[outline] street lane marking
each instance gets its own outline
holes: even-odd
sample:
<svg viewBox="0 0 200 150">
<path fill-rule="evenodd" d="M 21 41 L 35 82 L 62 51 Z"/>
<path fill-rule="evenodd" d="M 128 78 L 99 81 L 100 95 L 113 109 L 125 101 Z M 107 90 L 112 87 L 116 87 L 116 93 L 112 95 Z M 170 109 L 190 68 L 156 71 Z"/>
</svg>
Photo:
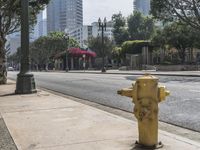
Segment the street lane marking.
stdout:
<svg viewBox="0 0 200 150">
<path fill-rule="evenodd" d="M 191 92 L 200 93 L 200 90 L 188 90 Z"/>
</svg>

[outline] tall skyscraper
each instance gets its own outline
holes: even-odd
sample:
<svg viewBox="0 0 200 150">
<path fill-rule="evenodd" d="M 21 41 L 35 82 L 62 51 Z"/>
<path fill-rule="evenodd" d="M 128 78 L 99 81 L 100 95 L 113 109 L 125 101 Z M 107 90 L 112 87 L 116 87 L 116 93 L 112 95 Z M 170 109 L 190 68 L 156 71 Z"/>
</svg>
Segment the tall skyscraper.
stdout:
<svg viewBox="0 0 200 150">
<path fill-rule="evenodd" d="M 66 15 L 67 21 L 66 28 L 71 29 L 71 28 L 75 28 L 83 25 L 83 11 L 82 0 L 66 0 L 66 3 L 67 7 L 66 11 L 67 17 Z"/>
<path fill-rule="evenodd" d="M 32 33 L 34 38 L 36 39 L 40 37 L 41 36 L 45 36 L 47 33 L 47 22 L 45 18 L 44 17 L 44 13 L 42 10 L 37 16 L 37 22 L 34 28 L 33 33 Z"/>
<path fill-rule="evenodd" d="M 146 16 L 147 15 L 149 15 L 150 9 L 150 0 L 134 0 L 133 3 L 134 11 L 138 11 L 142 13 L 142 14 Z"/>
<path fill-rule="evenodd" d="M 54 31 L 64 31 L 66 28 L 70 30 L 71 28 L 75 28 L 83 25 L 83 15 L 82 0 L 51 0 L 47 7 L 47 31 L 48 33 Z"/>
<path fill-rule="evenodd" d="M 50 0 L 49 4 L 47 6 L 47 31 L 48 33 L 54 31 L 59 31 L 61 30 L 60 25 L 60 16 L 61 4 L 66 0 Z"/>
<path fill-rule="evenodd" d="M 68 32 L 66 31 L 69 35 L 69 36 L 73 38 L 79 43 L 81 47 L 88 47 L 88 40 L 92 37 L 96 37 L 101 36 L 101 32 L 103 31 L 99 30 L 99 24 L 98 22 L 94 22 L 90 25 L 86 25 L 79 27 L 71 29 Z M 110 38 L 108 39 L 113 40 L 113 23 L 112 21 L 108 21 L 106 25 L 106 31 L 104 31 L 104 36 Z"/>
</svg>

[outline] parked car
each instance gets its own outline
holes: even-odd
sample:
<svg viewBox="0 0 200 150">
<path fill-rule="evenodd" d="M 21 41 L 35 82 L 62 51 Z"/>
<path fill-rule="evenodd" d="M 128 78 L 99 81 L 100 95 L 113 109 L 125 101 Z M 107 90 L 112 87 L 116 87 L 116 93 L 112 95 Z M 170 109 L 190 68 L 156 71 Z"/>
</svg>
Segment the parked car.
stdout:
<svg viewBox="0 0 200 150">
<path fill-rule="evenodd" d="M 12 67 L 8 67 L 8 71 L 14 71 L 14 68 Z"/>
</svg>

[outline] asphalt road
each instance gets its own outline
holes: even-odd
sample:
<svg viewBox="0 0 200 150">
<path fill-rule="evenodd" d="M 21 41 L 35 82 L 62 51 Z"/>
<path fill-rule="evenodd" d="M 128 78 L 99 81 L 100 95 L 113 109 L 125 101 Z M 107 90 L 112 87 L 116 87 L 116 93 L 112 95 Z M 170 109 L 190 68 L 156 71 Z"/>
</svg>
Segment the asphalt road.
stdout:
<svg viewBox="0 0 200 150">
<path fill-rule="evenodd" d="M 139 76 L 127 75 L 122 75 L 100 74 L 91 74 L 69 73 L 55 73 L 57 72 L 50 73 L 48 72 L 34 73 L 37 85 L 41 87 L 59 92 L 64 94 L 73 96 L 98 103 L 128 111 L 132 112 L 133 106 L 131 99 L 117 95 L 117 90 L 122 89 L 120 88 L 130 87 L 132 82 Z M 176 125 L 190 129 L 200 132 L 200 78 L 196 77 L 188 77 L 166 76 L 159 76 L 160 84 L 165 85 L 172 94 L 165 101 L 160 104 L 160 108 L 159 117 L 161 121 Z M 16 72 L 9 72 L 8 74 L 9 78 L 14 79 L 16 78 Z"/>
</svg>

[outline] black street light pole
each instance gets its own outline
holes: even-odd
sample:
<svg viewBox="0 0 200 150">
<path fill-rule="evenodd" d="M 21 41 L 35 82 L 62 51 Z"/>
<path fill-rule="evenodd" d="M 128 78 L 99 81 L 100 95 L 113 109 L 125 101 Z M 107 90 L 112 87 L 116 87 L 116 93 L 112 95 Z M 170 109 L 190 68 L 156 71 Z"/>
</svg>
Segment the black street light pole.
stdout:
<svg viewBox="0 0 200 150">
<path fill-rule="evenodd" d="M 106 72 L 105 63 L 105 56 L 104 43 L 104 31 L 106 31 L 106 19 L 105 17 L 103 22 L 102 23 L 100 17 L 98 21 L 99 25 L 99 30 L 103 31 L 102 32 L 102 47 L 103 59 L 102 68 L 101 72 Z"/>
<path fill-rule="evenodd" d="M 66 38 L 68 43 L 67 44 L 66 56 L 65 54 L 66 60 L 66 64 L 65 71 L 68 72 L 69 70 L 68 57 L 69 43 L 70 43 L 69 40 L 69 35 L 67 34 L 65 34 L 64 37 L 65 40 Z"/>
<path fill-rule="evenodd" d="M 21 61 L 20 72 L 17 76 L 17 81 L 15 94 L 29 94 L 37 92 L 35 87 L 35 83 L 33 74 L 30 73 L 30 62 L 29 43 L 29 4 L 28 0 L 21 0 Z"/>
</svg>

